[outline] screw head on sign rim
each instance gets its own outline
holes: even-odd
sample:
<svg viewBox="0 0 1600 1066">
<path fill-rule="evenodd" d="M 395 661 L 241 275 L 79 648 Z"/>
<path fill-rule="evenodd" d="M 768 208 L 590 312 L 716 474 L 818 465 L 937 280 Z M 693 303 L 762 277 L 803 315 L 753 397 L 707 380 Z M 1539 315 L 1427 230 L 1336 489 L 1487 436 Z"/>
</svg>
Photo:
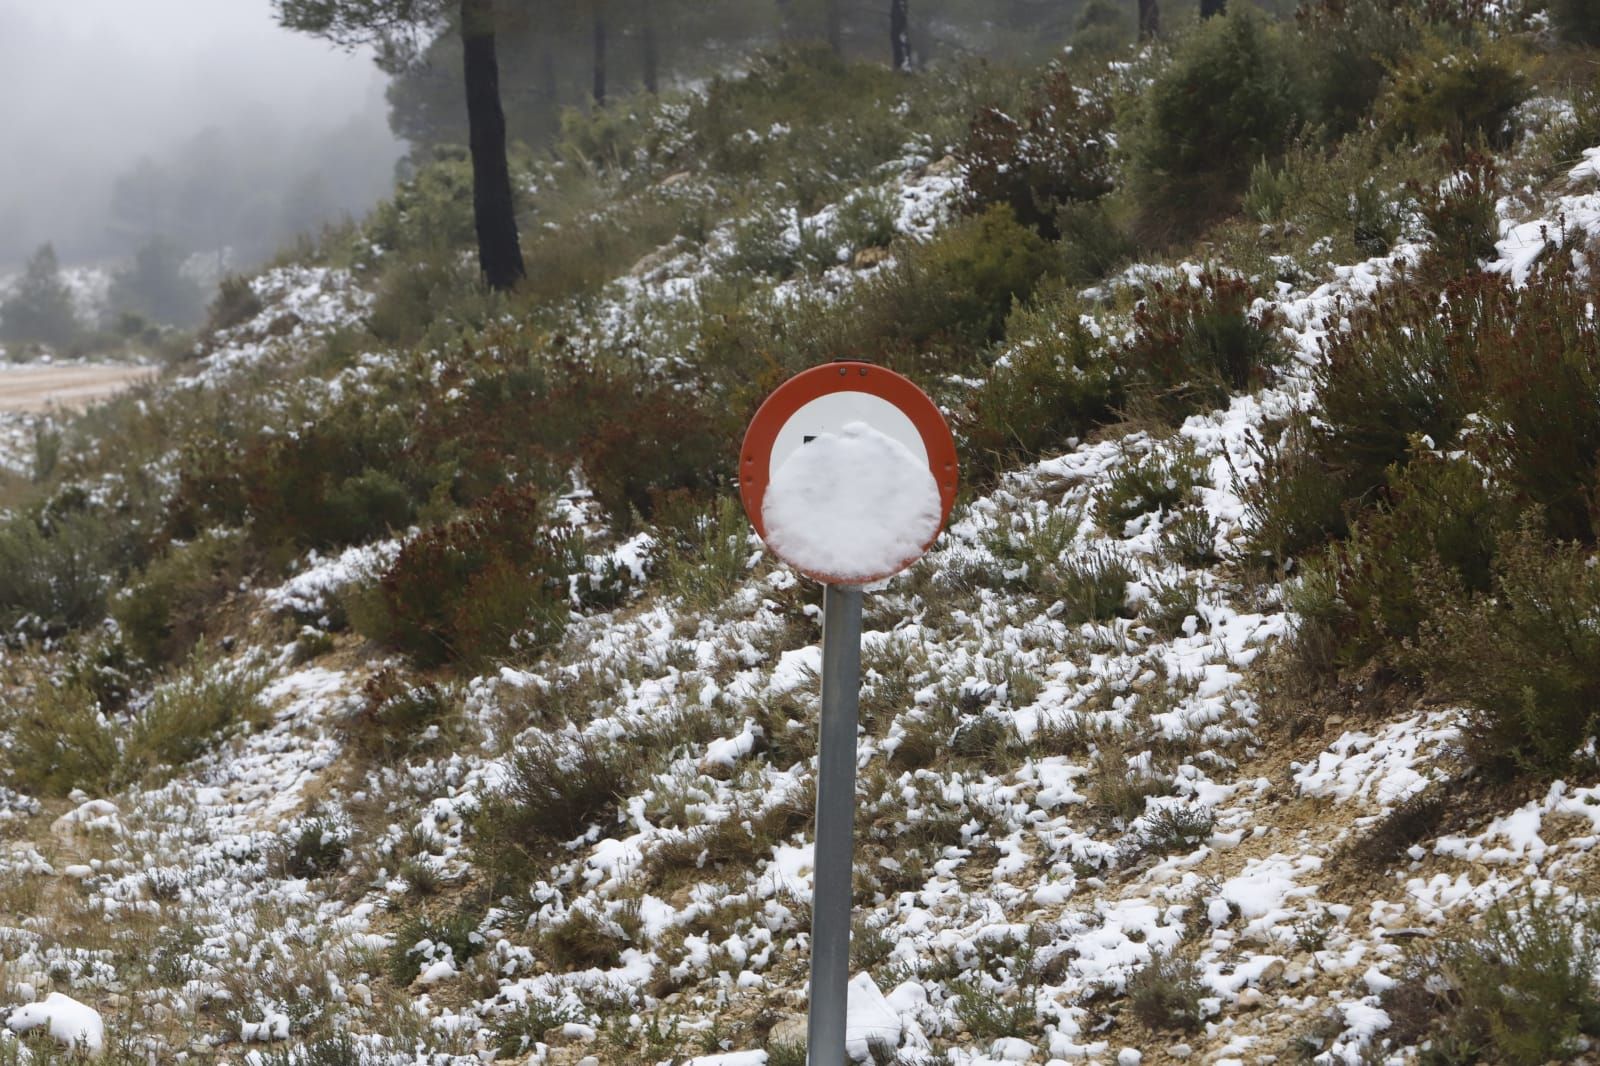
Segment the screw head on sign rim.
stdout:
<svg viewBox="0 0 1600 1066">
<path fill-rule="evenodd" d="M 779 386 L 761 405 L 746 432 L 740 452 L 740 496 L 750 521 L 764 541 L 767 537 L 762 506 L 771 475 L 770 461 L 774 444 L 787 421 L 808 404 L 832 393 L 861 392 L 893 405 L 909 420 L 919 436 L 940 495 L 940 517 L 936 529 L 917 555 L 887 573 L 841 582 L 826 574 L 796 568 L 827 584 L 866 584 L 886 578 L 909 565 L 931 546 L 948 519 L 954 504 L 959 478 L 959 467 L 954 439 L 946 420 L 931 399 L 910 380 L 892 370 L 857 360 L 841 360 L 804 370 Z"/>
</svg>

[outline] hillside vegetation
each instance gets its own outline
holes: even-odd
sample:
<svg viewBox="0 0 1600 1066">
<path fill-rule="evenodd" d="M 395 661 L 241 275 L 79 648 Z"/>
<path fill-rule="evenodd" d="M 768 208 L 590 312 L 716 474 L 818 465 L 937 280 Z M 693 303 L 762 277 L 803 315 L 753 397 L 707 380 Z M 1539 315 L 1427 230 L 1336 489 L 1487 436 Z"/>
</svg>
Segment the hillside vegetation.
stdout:
<svg viewBox="0 0 1600 1066">
<path fill-rule="evenodd" d="M 559 148 L 515 161 L 529 280 L 504 296 L 476 279 L 468 163 L 450 154 L 416 172 L 370 218 L 219 292 L 197 345 L 152 386 L 6 439 L 0 614 L 8 642 L 0 705 L 0 1004 L 69 995 L 104 1018 L 103 1062 L 320 1066 L 474 1063 L 802 1065 L 821 589 L 764 554 L 738 507 L 732 472 L 740 433 L 765 394 L 795 371 L 838 357 L 869 358 L 913 377 L 956 427 L 965 484 L 952 524 L 923 562 L 866 597 L 854 940 L 856 1055 L 881 1066 L 1096 1062 L 1537 1063 L 1589 1055 L 1600 1032 L 1600 924 L 1592 850 L 1600 838 L 1600 337 L 1592 263 L 1600 227 L 1600 106 L 1591 4 L 1568 0 L 1547 11 L 1347 0 L 1278 20 L 1243 6 L 1135 50 L 1112 21 L 1084 17 L 1079 46 L 1039 70 L 953 63 L 906 75 L 803 47 L 763 55 L 695 90 L 568 115 Z M 87 1054 L 68 1024 L 0 1038 L 0 1063 L 72 1061 Z"/>
</svg>

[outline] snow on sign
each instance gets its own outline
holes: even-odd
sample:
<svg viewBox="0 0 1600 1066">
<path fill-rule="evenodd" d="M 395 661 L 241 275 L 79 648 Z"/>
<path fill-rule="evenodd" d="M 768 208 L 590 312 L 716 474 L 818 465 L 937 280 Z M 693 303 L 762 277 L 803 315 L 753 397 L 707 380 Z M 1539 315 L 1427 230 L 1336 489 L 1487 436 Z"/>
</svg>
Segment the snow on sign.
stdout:
<svg viewBox="0 0 1600 1066">
<path fill-rule="evenodd" d="M 930 546 L 952 510 L 957 484 L 957 459 L 951 431 L 934 403 L 905 377 L 873 364 L 844 361 L 821 365 L 796 375 L 771 394 L 756 414 L 744 438 L 740 464 L 740 495 L 753 526 L 774 553 L 798 570 L 825 583 L 859 585 L 886 578 L 914 563 Z"/>
</svg>

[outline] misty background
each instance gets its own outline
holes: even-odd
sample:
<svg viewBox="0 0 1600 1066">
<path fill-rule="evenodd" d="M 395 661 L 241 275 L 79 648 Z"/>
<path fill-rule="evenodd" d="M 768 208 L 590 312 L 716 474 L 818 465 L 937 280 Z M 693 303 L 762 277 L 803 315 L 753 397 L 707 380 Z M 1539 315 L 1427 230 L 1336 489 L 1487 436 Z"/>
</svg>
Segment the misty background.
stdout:
<svg viewBox="0 0 1600 1066">
<path fill-rule="evenodd" d="M 259 262 L 300 234 L 350 215 L 358 217 L 389 191 L 403 146 L 389 133 L 384 78 L 367 55 L 342 53 L 325 42 L 280 29 L 266 0 L 0 0 L 0 153 L 0 277 L 18 270 L 39 245 L 52 241 L 63 266 L 115 265 L 158 240 L 189 254 L 216 256 L 218 267 L 244 268 Z"/>
</svg>

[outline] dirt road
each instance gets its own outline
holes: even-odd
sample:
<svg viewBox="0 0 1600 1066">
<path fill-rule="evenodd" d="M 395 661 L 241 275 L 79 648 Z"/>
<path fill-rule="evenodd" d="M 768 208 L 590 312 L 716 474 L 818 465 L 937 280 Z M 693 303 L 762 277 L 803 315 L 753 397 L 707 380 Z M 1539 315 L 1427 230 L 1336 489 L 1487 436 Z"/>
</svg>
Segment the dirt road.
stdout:
<svg viewBox="0 0 1600 1066">
<path fill-rule="evenodd" d="M 79 408 L 114 394 L 134 383 L 153 377 L 157 371 L 152 366 L 108 365 L 54 365 L 0 367 L 0 412 L 38 412 L 53 406 Z"/>
</svg>

